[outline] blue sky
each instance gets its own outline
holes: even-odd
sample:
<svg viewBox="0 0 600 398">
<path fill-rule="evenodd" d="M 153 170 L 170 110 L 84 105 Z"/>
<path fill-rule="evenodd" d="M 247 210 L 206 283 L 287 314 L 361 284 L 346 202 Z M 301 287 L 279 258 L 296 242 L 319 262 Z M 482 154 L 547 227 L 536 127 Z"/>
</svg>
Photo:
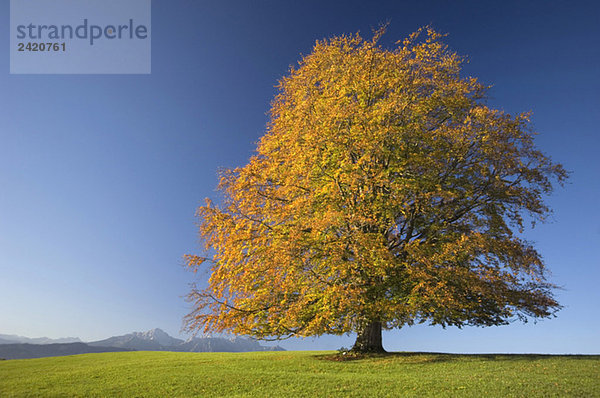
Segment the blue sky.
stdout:
<svg viewBox="0 0 600 398">
<path fill-rule="evenodd" d="M 551 222 L 526 232 L 526 237 L 536 242 L 556 283 L 564 288 L 556 293 L 564 307 L 556 319 L 499 327 L 462 329 L 419 326 L 384 333 L 384 346 L 389 350 L 487 352 L 600 353 L 600 253 L 599 172 L 600 6 L 591 1 L 490 2 L 400 1 L 380 2 L 292 1 L 220 1 L 204 2 L 154 0 L 152 7 L 152 75 L 9 75 L 9 2 L 0 3 L 1 38 L 0 69 L 0 333 L 52 337 L 77 336 L 87 341 L 157 327 L 178 336 L 183 317 L 189 310 L 183 298 L 195 277 L 183 269 L 181 255 L 198 251 L 194 212 L 205 197 L 216 197 L 217 169 L 245 165 L 264 129 L 276 82 L 319 39 L 359 31 L 366 35 L 381 22 L 391 22 L 383 44 L 388 45 L 427 24 L 449 34 L 446 41 L 452 49 L 470 58 L 463 72 L 491 85 L 489 104 L 512 113 L 532 110 L 538 146 L 573 173 L 568 185 L 547 199 L 555 213 Z M 320 338 L 281 342 L 288 349 L 335 349 L 353 344 L 353 336 Z"/>
</svg>

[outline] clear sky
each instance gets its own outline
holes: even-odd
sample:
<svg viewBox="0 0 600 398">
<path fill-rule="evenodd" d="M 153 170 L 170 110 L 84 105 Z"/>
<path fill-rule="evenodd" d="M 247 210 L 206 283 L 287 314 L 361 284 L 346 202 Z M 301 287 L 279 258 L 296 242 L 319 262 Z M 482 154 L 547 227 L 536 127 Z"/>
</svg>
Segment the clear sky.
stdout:
<svg viewBox="0 0 600 398">
<path fill-rule="evenodd" d="M 206 1 L 154 0 L 152 6 L 152 75 L 10 75 L 8 41 L 9 1 L 0 2 L 0 227 L 0 333 L 52 337 L 77 336 L 87 341 L 158 327 L 177 337 L 188 306 L 183 299 L 195 277 L 183 269 L 181 255 L 198 251 L 194 211 L 206 196 L 216 198 L 217 169 L 245 165 L 264 129 L 276 82 L 319 39 L 359 31 L 366 35 L 381 22 L 391 22 L 383 44 L 388 45 L 427 24 L 449 34 L 446 41 L 452 49 L 470 58 L 463 72 L 492 85 L 489 104 L 511 113 L 532 110 L 538 146 L 573 173 L 568 185 L 547 200 L 556 212 L 551 222 L 526 232 L 526 238 L 535 241 L 553 275 L 551 281 L 564 287 L 556 293 L 564 308 L 555 319 L 499 327 L 462 329 L 419 326 L 384 333 L 384 346 L 389 350 L 473 352 L 600 353 L 600 155 L 600 7 L 596 1 L 459 1 Z M 282 342 L 287 349 L 335 349 L 353 344 L 352 335 Z"/>
</svg>

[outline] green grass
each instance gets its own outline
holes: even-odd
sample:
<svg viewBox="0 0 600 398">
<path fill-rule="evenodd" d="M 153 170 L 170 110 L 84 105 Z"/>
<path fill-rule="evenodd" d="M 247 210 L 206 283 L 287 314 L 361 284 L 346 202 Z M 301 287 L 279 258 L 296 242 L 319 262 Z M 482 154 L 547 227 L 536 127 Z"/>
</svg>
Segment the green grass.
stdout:
<svg viewBox="0 0 600 398">
<path fill-rule="evenodd" d="M 600 397 L 600 356 L 484 355 L 467 355 L 404 353 L 347 361 L 334 361 L 326 359 L 332 352 L 191 353 L 153 352 L 122 352 L 21 360 L 0 361 L 0 397 L 43 396 L 93 397 L 106 396 L 141 397 L 155 396 L 166 397 L 201 396 L 273 397 L 352 396 L 376 397 L 421 396 L 523 397 L 547 396 Z"/>
</svg>

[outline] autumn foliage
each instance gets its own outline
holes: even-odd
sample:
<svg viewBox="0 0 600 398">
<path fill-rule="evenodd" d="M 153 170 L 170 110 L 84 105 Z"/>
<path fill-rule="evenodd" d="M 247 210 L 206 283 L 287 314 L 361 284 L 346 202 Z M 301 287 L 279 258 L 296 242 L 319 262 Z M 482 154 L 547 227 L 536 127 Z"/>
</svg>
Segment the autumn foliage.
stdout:
<svg viewBox="0 0 600 398">
<path fill-rule="evenodd" d="M 187 266 L 197 271 L 208 260 L 212 271 L 207 288 L 193 288 L 188 297 L 195 310 L 185 318 L 189 329 L 251 335 L 262 339 L 358 332 L 357 351 L 381 350 L 381 329 L 398 328 L 418 322 L 453 326 L 503 324 L 512 320 L 551 316 L 558 308 L 539 252 L 518 234 L 530 220 L 543 220 L 550 212 L 542 198 L 552 190 L 552 182 L 562 183 L 566 177 L 564 169 L 535 148 L 528 113 L 513 116 L 485 105 L 486 88 L 474 78 L 460 76 L 463 59 L 443 45 L 441 34 L 423 28 L 390 50 L 380 46 L 381 29 L 368 41 L 357 34 L 318 41 L 311 52 L 281 80 L 270 113 L 270 123 L 248 165 L 222 172 L 219 187 L 224 199 L 219 206 L 208 200 L 197 211 L 205 255 L 186 255 Z"/>
</svg>

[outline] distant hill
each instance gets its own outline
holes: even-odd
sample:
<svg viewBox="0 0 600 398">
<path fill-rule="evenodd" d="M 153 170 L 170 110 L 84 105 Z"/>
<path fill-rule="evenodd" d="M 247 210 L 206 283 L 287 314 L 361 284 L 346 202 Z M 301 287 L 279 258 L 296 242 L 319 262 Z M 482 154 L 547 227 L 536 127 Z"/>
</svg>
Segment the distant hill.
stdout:
<svg viewBox="0 0 600 398">
<path fill-rule="evenodd" d="M 103 340 L 87 343 L 91 346 L 98 346 L 122 348 L 137 350 L 162 351 L 191 352 L 236 352 L 259 351 L 282 351 L 282 347 L 268 347 L 260 345 L 256 340 L 238 337 L 228 339 L 224 338 L 209 337 L 205 338 L 191 338 L 186 341 L 172 337 L 160 329 L 153 329 L 146 332 L 136 332 L 120 336 L 116 336 Z"/>
<path fill-rule="evenodd" d="M 208 337 L 204 338 L 191 338 L 186 341 L 172 337 L 162 330 L 157 328 L 144 332 L 135 332 L 120 336 L 115 336 L 99 341 L 84 343 L 77 338 L 53 339 L 44 338 L 32 339 L 20 336 L 6 335 L 0 335 L 0 359 L 21 359 L 71 355 L 101 352 L 137 351 L 164 351 L 187 352 L 238 352 L 261 351 L 284 351 L 280 346 L 270 347 L 263 346 L 253 339 L 239 337 L 229 338 Z M 31 344 L 30 341 L 63 341 L 66 340 L 74 340 L 78 342 L 47 343 Z"/>
<path fill-rule="evenodd" d="M 129 351 L 132 350 L 112 347 L 96 347 L 90 346 L 84 343 L 70 343 L 48 344 L 31 344 L 26 343 L 22 344 L 4 344 L 0 345 L 0 359 L 19 359 L 36 358 L 56 356 L 63 356 L 90 353 Z"/>
</svg>

